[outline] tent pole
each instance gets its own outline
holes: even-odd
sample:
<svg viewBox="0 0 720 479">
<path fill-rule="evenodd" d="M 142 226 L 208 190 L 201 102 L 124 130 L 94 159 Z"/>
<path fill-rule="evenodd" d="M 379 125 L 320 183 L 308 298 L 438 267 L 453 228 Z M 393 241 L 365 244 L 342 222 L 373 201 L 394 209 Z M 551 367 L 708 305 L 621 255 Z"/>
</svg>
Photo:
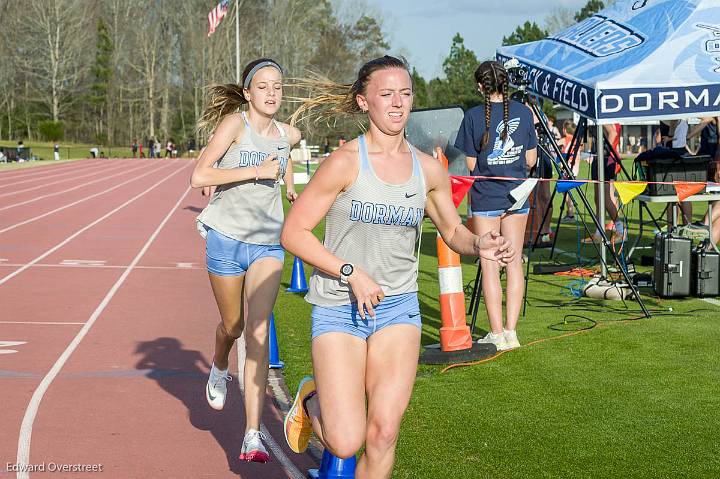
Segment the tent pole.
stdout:
<svg viewBox="0 0 720 479">
<path fill-rule="evenodd" d="M 603 126 L 598 123 L 596 125 L 597 129 L 596 136 L 597 146 L 596 150 L 597 156 L 596 160 L 597 164 L 598 178 L 599 183 L 598 188 L 598 216 L 600 227 L 604 229 L 605 221 L 605 192 L 604 183 L 605 179 L 604 174 L 604 167 L 605 163 L 604 156 L 604 141 Z M 601 248 L 601 273 L 603 278 L 607 278 L 606 255 L 606 248 Z"/>
</svg>

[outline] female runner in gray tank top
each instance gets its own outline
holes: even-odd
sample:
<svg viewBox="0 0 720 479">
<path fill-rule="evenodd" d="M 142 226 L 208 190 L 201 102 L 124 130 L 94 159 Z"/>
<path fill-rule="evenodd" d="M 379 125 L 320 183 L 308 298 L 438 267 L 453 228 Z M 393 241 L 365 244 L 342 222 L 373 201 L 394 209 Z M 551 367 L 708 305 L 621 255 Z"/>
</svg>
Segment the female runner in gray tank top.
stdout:
<svg viewBox="0 0 720 479">
<path fill-rule="evenodd" d="M 414 251 L 424 213 L 429 216 L 448 245 L 461 254 L 476 255 L 506 264 L 516 256 L 510 244 L 495 231 L 477 237 L 464 226 L 451 200 L 449 176 L 437 160 L 407 144 L 404 135 L 413 100 L 412 81 L 405 62 L 387 55 L 364 64 L 352 85 L 309 84 L 322 95 L 306 101 L 296 112 L 294 117 L 307 116 L 331 117 L 338 113 L 366 113 L 370 124 L 367 133 L 337 149 L 322 163 L 287 217 L 281 238 L 284 247 L 315 267 L 307 300 L 313 304 L 312 353 L 314 378 L 303 379 L 293 405 L 284 423 L 287 442 L 296 453 L 304 450 L 313 431 L 329 451 L 341 458 L 349 457 L 365 446 L 354 477 L 378 479 L 391 477 L 400 423 L 412 393 L 420 346 L 420 322 L 417 295 L 417 261 Z M 326 220 L 324 245 L 311 232 L 321 220 Z"/>
<path fill-rule="evenodd" d="M 260 423 L 268 374 L 268 319 L 277 296 L 283 263 L 284 253 L 279 240 L 283 219 L 283 212 L 279 178 L 283 176 L 287 189 L 287 199 L 292 202 L 296 198 L 289 149 L 301 139 L 299 129 L 273 120 L 283 97 L 283 79 L 281 67 L 271 59 L 258 59 L 247 65 L 242 76 L 242 85 L 229 84 L 214 87 L 211 101 L 198 126 L 215 130 L 208 145 L 200 155 L 192 175 L 191 184 L 194 188 L 216 186 L 208 205 L 198 217 L 198 228 L 206 239 L 206 258 L 211 286 L 220 312 L 221 320 L 216 329 L 214 360 L 205 390 L 206 399 L 212 408 L 219 410 L 224 407 L 227 390 L 229 352 L 235 340 L 244 332 L 246 347 L 246 361 L 239 368 L 244 374 L 246 429 L 240 457 L 243 461 L 268 462 L 269 455 L 262 442 Z"/>
</svg>

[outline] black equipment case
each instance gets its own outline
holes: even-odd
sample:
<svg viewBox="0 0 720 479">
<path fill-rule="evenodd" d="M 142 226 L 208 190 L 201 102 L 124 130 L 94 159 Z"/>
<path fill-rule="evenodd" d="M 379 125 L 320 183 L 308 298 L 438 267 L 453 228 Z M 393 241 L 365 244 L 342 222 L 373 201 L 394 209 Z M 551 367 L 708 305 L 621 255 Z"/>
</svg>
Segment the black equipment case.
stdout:
<svg viewBox="0 0 720 479">
<path fill-rule="evenodd" d="M 705 240 L 692 250 L 692 291 L 698 297 L 710 297 L 720 295 L 720 256 L 713 248 L 709 240 Z"/>
<path fill-rule="evenodd" d="M 672 231 L 668 233 L 658 233 L 655 237 L 654 278 L 654 290 L 660 297 L 683 297 L 690 295 L 691 279 L 691 259 L 692 239 L 674 235 Z"/>
<path fill-rule="evenodd" d="M 670 182 L 674 181 L 707 182 L 707 175 L 710 156 L 691 156 L 687 155 L 679 158 L 657 158 L 648 160 L 647 165 L 647 180 L 651 182 Z M 648 186 L 648 194 L 652 196 L 675 195 L 676 193 L 673 184 L 658 184 L 650 183 Z"/>
</svg>

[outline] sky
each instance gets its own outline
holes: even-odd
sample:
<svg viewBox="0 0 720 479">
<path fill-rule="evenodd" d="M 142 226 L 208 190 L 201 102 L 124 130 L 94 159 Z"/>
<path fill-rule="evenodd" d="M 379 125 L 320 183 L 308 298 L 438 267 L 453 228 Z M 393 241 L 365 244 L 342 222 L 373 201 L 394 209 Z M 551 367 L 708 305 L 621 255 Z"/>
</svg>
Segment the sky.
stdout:
<svg viewBox="0 0 720 479">
<path fill-rule="evenodd" d="M 576 13 L 588 0 L 364 0 L 369 8 L 383 19 L 384 30 L 390 42 L 392 53 L 404 55 L 412 66 L 427 80 L 443 75 L 442 62 L 449 53 L 454 35 L 458 32 L 464 39 L 465 46 L 474 51 L 480 61 L 494 56 L 495 49 L 501 45 L 503 36 L 507 36 L 526 21 L 534 21 L 544 29 L 546 15 L 559 8 L 567 8 Z"/>
</svg>

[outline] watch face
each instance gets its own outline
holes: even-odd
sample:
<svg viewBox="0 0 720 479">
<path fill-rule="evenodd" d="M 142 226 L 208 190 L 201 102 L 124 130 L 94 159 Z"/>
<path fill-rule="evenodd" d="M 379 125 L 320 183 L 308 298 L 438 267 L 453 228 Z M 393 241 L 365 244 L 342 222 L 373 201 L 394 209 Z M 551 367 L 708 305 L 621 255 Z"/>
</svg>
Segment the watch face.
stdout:
<svg viewBox="0 0 720 479">
<path fill-rule="evenodd" d="M 353 266 L 350 264 L 343 264 L 341 268 L 341 274 L 348 276 L 353 273 Z"/>
</svg>

